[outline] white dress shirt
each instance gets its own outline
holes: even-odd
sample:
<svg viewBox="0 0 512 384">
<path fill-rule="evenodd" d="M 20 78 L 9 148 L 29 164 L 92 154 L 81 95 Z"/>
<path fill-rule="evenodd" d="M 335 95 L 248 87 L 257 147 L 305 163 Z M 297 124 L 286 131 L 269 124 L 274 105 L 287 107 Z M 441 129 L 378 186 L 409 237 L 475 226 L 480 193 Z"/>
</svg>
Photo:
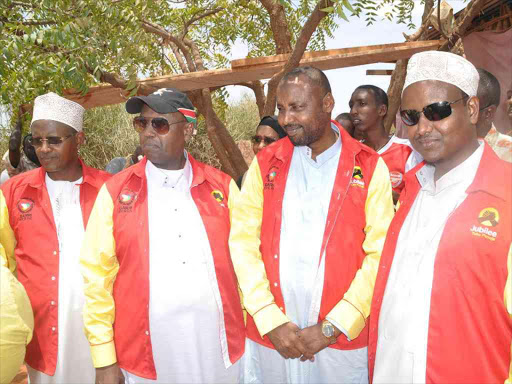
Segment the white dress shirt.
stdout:
<svg viewBox="0 0 512 384">
<path fill-rule="evenodd" d="M 193 175 L 191 165 L 187 158 L 185 166 L 182 170 L 166 170 L 158 168 L 148 160 L 146 167 L 148 190 L 149 246 L 150 272 L 149 276 L 150 292 L 149 319 L 151 328 L 145 332 L 151 338 L 152 350 L 157 376 L 156 383 L 237 383 L 239 376 L 239 363 L 232 364 L 225 359 L 227 348 L 223 318 L 222 304 L 217 282 L 210 245 L 202 219 L 190 192 Z M 146 379 L 124 372 L 128 383 L 155 383 L 155 381 Z"/>
<path fill-rule="evenodd" d="M 466 190 L 473 181 L 483 153 L 484 145 L 480 144 L 473 154 L 462 163 L 434 182 L 435 167 L 427 164 L 419 170 L 416 175 L 422 186 L 402 227 L 397 241 L 397 245 L 385 291 L 378 325 L 379 330 L 373 383 L 424 383 L 426 379 L 427 346 L 431 295 L 435 260 L 440 240 L 446 223 L 455 210 L 467 197 Z"/>
</svg>

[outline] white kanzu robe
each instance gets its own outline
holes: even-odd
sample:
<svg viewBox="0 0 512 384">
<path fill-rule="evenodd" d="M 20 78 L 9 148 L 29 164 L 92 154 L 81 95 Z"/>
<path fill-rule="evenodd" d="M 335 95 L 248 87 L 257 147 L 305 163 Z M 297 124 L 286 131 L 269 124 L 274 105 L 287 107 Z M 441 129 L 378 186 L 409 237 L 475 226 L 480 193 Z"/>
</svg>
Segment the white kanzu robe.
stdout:
<svg viewBox="0 0 512 384">
<path fill-rule="evenodd" d="M 467 197 L 466 191 L 473 181 L 483 153 L 484 145 L 480 144 L 479 148 L 465 161 L 434 183 L 434 166 L 426 165 L 418 171 L 417 175 L 421 188 L 401 229 L 383 300 L 379 321 L 379 331 L 373 383 L 377 384 L 396 383 L 424 383 L 426 379 L 427 345 L 430 313 L 430 303 L 436 254 L 445 225 L 451 215 Z"/>
<path fill-rule="evenodd" d="M 239 376 L 239 361 L 226 369 L 222 351 L 221 329 L 224 325 L 222 319 L 222 304 L 215 273 L 210 245 L 202 219 L 190 193 L 191 183 L 193 178 L 191 164 L 187 161 L 183 170 L 165 170 L 157 168 L 149 160 L 145 169 L 148 182 L 148 207 L 150 254 L 150 298 L 149 313 L 150 329 L 147 333 L 151 338 L 152 350 L 157 376 L 157 381 L 141 378 L 125 371 L 126 383 L 237 383 Z"/>
<path fill-rule="evenodd" d="M 79 259 L 84 232 L 83 218 L 80 203 L 80 191 L 79 186 L 82 182 L 82 178 L 74 182 L 62 181 L 53 181 L 47 174 L 45 180 L 51 203 L 59 244 L 59 265 L 58 300 L 51 300 L 52 305 L 58 301 L 58 352 L 56 370 L 54 376 L 47 375 L 28 366 L 29 379 L 31 383 L 51 384 L 70 384 L 95 383 L 95 371 L 92 361 L 89 344 L 85 335 L 82 315 L 84 303 L 83 280 L 80 270 Z"/>
<path fill-rule="evenodd" d="M 280 281 L 286 308 L 286 314 L 300 329 L 317 324 L 321 301 L 324 280 L 325 256 L 319 266 L 320 253 L 332 191 L 342 148 L 339 136 L 337 142 L 317 157 L 315 162 L 311 157 L 311 149 L 305 146 L 295 147 L 288 175 L 283 202 L 280 248 Z M 368 383 L 367 348 L 352 350 L 340 350 L 327 348 L 316 354 L 314 362 L 302 362 L 298 359 L 284 359 L 278 352 L 247 339 L 244 366 L 244 383 Z"/>
</svg>

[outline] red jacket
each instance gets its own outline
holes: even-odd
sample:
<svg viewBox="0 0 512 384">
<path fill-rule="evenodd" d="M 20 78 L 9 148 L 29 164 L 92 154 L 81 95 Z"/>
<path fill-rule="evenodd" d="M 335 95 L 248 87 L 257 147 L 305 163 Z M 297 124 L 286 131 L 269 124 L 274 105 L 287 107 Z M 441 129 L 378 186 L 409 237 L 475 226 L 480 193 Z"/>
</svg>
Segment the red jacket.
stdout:
<svg viewBox="0 0 512 384">
<path fill-rule="evenodd" d="M 464 202 L 457 208 L 447 221 L 440 242 L 435 261 L 430 310 L 427 351 L 427 366 L 425 379 L 427 383 L 490 383 L 502 382 L 508 377 L 511 359 L 512 321 L 504 305 L 504 294 L 507 277 L 507 258 L 512 239 L 512 165 L 499 159 L 486 143 L 483 156 L 473 182 L 467 191 L 468 195 Z M 415 173 L 422 167 L 423 163 L 406 175 L 404 189 L 400 197 L 400 206 L 389 229 L 379 268 L 371 310 L 369 348 L 370 379 L 373 375 L 378 336 L 379 314 L 400 231 L 421 187 Z M 481 218 L 487 213 L 492 212 L 496 215 L 491 223 Z"/>
<path fill-rule="evenodd" d="M 367 255 L 363 248 L 369 223 L 378 218 L 367 217 L 368 206 L 380 205 L 388 207 L 381 212 L 389 213 L 390 219 L 393 211 L 387 169 L 382 177 L 383 185 L 376 188 L 383 192 L 381 197 L 369 199 L 368 192 L 379 158 L 375 151 L 353 139 L 341 128 L 342 149 L 332 192 L 320 255 L 326 254 L 324 284 L 318 321 L 323 320 L 342 299 L 346 301 L 345 293 L 350 289 L 359 289 L 358 284 L 352 284 L 358 272 L 360 277 L 367 276 L 364 282 L 364 298 L 360 301 L 367 303 L 361 306 L 352 301 L 350 306 L 364 321 L 361 332 L 354 332 L 359 336 L 350 342 L 344 337 L 338 338 L 338 342 L 329 347 L 337 349 L 355 349 L 365 347 L 367 343 L 368 330 L 365 324 L 375 275 L 368 271 L 362 273 L 363 261 Z M 286 138 L 259 152 L 257 158 L 263 182 L 263 210 L 261 228 L 261 242 L 260 249 L 271 291 L 278 307 L 286 314 L 286 310 L 280 285 L 279 261 L 283 198 L 294 147 L 290 140 Z M 270 348 L 274 348 L 267 335 L 262 340 L 252 316 L 247 317 L 247 329 L 249 338 Z M 387 223 L 375 238 L 375 242 L 382 244 L 372 249 L 376 253 L 375 262 L 377 264 L 387 228 Z M 368 261 L 367 268 L 373 269 Z M 373 229 L 377 230 L 378 224 Z"/>
<path fill-rule="evenodd" d="M 25 359 L 31 367 L 48 375 L 53 375 L 56 369 L 58 345 L 58 312 L 59 250 L 57 234 L 50 201 L 45 182 L 45 171 L 42 167 L 21 174 L 9 180 L 1 186 L 9 216 L 9 223 L 16 241 L 15 254 L 18 280 L 23 284 L 30 299 L 33 310 L 35 327 L 32 341 L 28 344 Z M 84 182 L 80 186 L 80 201 L 85 229 L 97 194 L 102 185 L 111 175 L 107 173 L 87 166 L 81 161 Z M 2 229 L 2 234 L 9 232 Z"/>
<path fill-rule="evenodd" d="M 113 220 L 113 234 L 115 241 L 115 254 L 120 264 L 113 289 L 113 295 L 115 304 L 114 341 L 119 366 L 138 376 L 155 380 L 157 377 L 152 353 L 151 338 L 146 335 L 144 331 L 149 329 L 149 249 L 147 183 L 145 171 L 146 159 L 116 175 L 105 184 L 114 203 Z M 222 303 L 229 357 L 233 364 L 243 355 L 245 344 L 245 329 L 237 282 L 230 256 L 228 241 L 230 226 L 230 217 L 227 201 L 229 194 L 231 178 L 219 170 L 196 161 L 188 155 L 192 167 L 193 175 L 191 190 L 192 197 L 203 220 L 210 244 Z M 214 191 L 222 193 L 224 202 L 220 201 L 218 195 L 214 195 Z"/>
</svg>

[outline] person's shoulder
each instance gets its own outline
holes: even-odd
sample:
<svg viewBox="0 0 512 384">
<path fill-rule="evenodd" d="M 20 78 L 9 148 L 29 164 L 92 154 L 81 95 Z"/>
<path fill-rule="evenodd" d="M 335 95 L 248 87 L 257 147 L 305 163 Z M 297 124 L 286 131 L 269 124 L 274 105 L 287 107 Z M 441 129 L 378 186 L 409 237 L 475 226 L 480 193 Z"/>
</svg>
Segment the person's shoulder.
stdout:
<svg viewBox="0 0 512 384">
<path fill-rule="evenodd" d="M 204 172 L 206 180 L 207 179 L 214 179 L 220 181 L 229 183 L 232 179 L 228 174 L 212 166 L 202 162 L 195 160 L 195 165 L 200 168 Z"/>
<path fill-rule="evenodd" d="M 40 168 L 36 168 L 31 170 L 18 174 L 10 178 L 3 184 L 2 184 L 1 188 L 4 192 L 8 190 L 12 190 L 30 184 L 40 181 L 41 177 L 41 172 Z"/>
<path fill-rule="evenodd" d="M 98 179 L 104 182 L 113 176 L 109 173 L 99 169 L 88 166 L 86 166 L 89 173 L 93 178 Z"/>
</svg>

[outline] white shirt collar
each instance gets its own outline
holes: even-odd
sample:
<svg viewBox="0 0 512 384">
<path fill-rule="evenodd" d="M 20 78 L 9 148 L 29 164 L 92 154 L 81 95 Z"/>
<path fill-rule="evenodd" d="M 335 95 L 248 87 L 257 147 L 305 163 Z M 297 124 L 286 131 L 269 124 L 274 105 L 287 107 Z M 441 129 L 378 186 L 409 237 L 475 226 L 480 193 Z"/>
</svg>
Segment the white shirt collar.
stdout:
<svg viewBox="0 0 512 384">
<path fill-rule="evenodd" d="M 471 183 L 474 178 L 483 154 L 484 147 L 483 143 L 479 143 L 479 147 L 463 162 L 442 176 L 436 183 L 434 182 L 435 166 L 430 164 L 426 164 L 415 174 L 423 190 L 425 190 L 431 193 L 436 194 L 449 187 L 464 181 Z"/>
<path fill-rule="evenodd" d="M 158 168 L 149 160 L 147 162 L 145 171 L 148 182 L 155 186 L 166 188 L 170 188 L 179 191 L 189 191 L 192 183 L 193 175 L 192 167 L 188 158 L 188 152 L 184 151 L 186 162 L 183 169 L 175 170 L 169 170 Z"/>
<path fill-rule="evenodd" d="M 328 161 L 335 155 L 340 152 L 342 146 L 341 139 L 341 135 L 339 134 L 339 130 L 335 124 L 331 123 L 331 127 L 338 135 L 337 139 L 334 144 L 327 149 L 316 157 L 316 161 L 312 159 L 312 151 L 310 147 L 306 146 L 300 146 L 296 147 L 297 151 L 303 156 L 307 159 L 309 164 L 317 168 L 319 168 Z"/>
</svg>

